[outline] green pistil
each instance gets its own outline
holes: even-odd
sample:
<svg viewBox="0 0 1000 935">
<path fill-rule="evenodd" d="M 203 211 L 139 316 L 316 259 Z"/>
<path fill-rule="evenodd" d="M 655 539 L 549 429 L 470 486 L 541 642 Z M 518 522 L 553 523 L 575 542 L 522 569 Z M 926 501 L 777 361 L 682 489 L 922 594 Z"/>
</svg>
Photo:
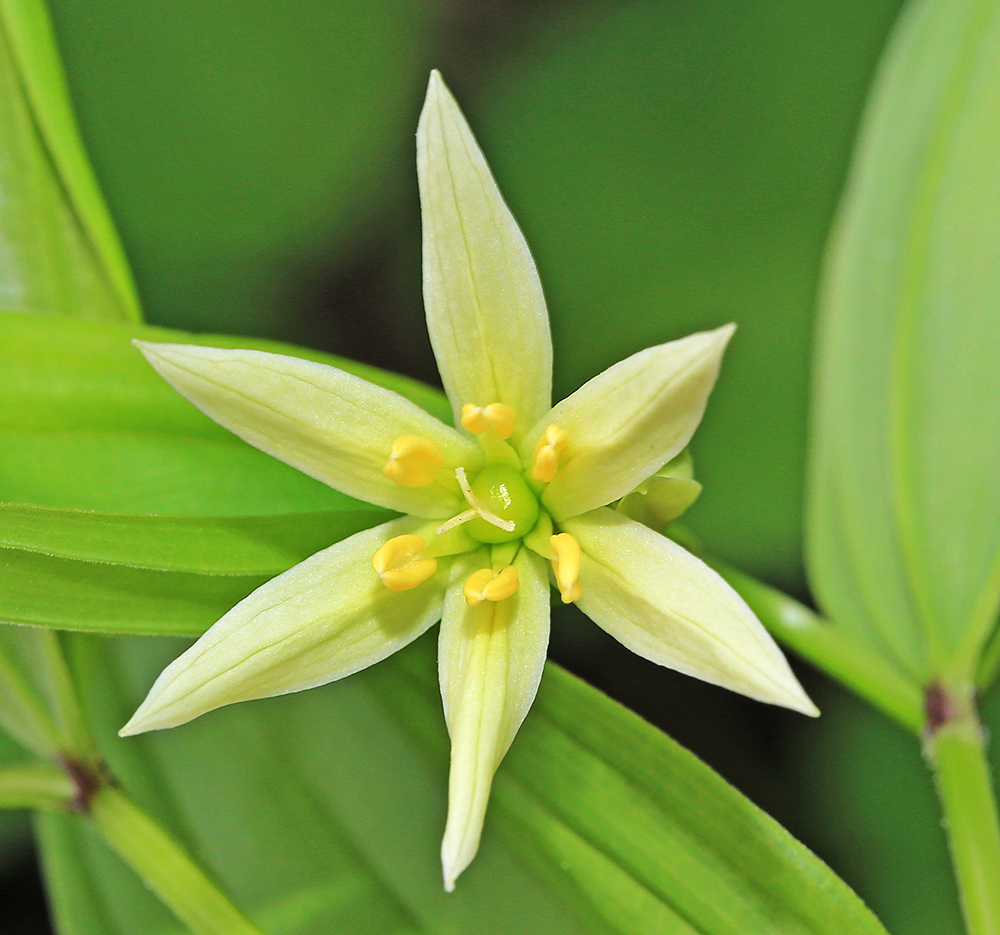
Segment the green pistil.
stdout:
<svg viewBox="0 0 1000 935">
<path fill-rule="evenodd" d="M 514 524 L 514 529 L 508 532 L 493 525 L 478 517 L 471 520 L 466 524 L 465 529 L 469 536 L 478 541 L 492 544 L 512 542 L 521 539 L 535 526 L 539 513 L 539 502 L 520 471 L 506 465 L 490 465 L 483 469 L 470 484 L 472 491 L 485 509 L 493 513 L 501 519 Z"/>
</svg>

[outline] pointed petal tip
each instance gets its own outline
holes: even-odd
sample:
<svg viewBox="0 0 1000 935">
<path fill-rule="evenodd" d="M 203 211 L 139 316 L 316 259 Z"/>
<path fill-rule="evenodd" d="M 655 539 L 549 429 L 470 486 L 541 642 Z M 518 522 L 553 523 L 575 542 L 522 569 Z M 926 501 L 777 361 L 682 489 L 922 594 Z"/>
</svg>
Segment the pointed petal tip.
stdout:
<svg viewBox="0 0 1000 935">
<path fill-rule="evenodd" d="M 716 328 L 701 333 L 704 338 L 708 339 L 709 347 L 721 357 L 737 329 L 737 325 L 731 322 Z"/>
<path fill-rule="evenodd" d="M 783 679 L 780 688 L 780 693 L 775 692 L 769 700 L 772 703 L 811 717 L 816 717 L 820 716 L 820 711 L 808 696 L 786 664 L 786 670 L 787 678 Z"/>
<path fill-rule="evenodd" d="M 142 726 L 141 721 L 137 716 L 137 712 L 118 732 L 118 736 L 122 738 L 133 736 L 146 732 L 149 728 Z"/>
<path fill-rule="evenodd" d="M 457 854 L 446 849 L 447 845 L 443 843 L 441 857 L 444 889 L 446 893 L 454 892 L 458 878 L 469 865 L 475 854 L 463 860 Z"/>
<path fill-rule="evenodd" d="M 418 134 L 431 104 L 434 102 L 447 101 L 451 96 L 447 87 L 439 70 L 433 68 L 430 73 L 420 120 L 418 123 Z"/>
<path fill-rule="evenodd" d="M 175 722 L 164 719 L 153 706 L 149 705 L 147 697 L 127 722 L 118 732 L 119 737 L 128 737 L 167 727 L 175 726 Z"/>
<path fill-rule="evenodd" d="M 820 709 L 816 706 L 808 696 L 802 690 L 801 695 L 796 704 L 791 709 L 810 717 L 819 717 L 821 713 Z"/>
<path fill-rule="evenodd" d="M 138 349 L 151 364 L 157 359 L 162 360 L 169 360 L 173 357 L 177 357 L 176 350 L 182 351 L 187 348 L 189 351 L 192 346 L 165 342 L 153 342 L 136 339 L 132 339 L 131 343 Z M 172 356 L 171 351 L 176 352 Z"/>
</svg>

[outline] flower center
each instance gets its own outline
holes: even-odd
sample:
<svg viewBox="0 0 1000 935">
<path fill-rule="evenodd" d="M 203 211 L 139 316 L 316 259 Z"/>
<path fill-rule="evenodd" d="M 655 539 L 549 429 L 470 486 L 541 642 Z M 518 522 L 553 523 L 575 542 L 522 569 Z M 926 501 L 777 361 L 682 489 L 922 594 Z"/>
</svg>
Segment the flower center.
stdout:
<svg viewBox="0 0 1000 935">
<path fill-rule="evenodd" d="M 520 472 L 506 465 L 490 465 L 483 469 L 471 482 L 470 487 L 479 505 L 512 528 L 501 528 L 480 516 L 473 517 L 466 525 L 467 535 L 480 542 L 494 544 L 510 542 L 522 539 L 534 526 L 539 516 L 539 502 Z"/>
</svg>

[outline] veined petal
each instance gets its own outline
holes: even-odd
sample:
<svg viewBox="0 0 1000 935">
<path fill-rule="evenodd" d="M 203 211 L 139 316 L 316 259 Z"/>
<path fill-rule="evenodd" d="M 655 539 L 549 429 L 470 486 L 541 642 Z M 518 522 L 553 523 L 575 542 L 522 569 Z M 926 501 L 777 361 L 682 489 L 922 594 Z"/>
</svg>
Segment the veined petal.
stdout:
<svg viewBox="0 0 1000 935">
<path fill-rule="evenodd" d="M 497 603 L 486 600 L 471 608 L 462 593 L 463 584 L 476 569 L 490 566 L 483 552 L 455 563 L 444 608 L 439 647 L 439 671 L 444 710 L 452 744 L 448 817 L 442 845 L 442 863 L 446 891 L 453 891 L 456 878 L 476 856 L 494 772 L 510 745 L 535 696 L 543 669 L 549 636 L 549 586 L 544 561 L 522 547 L 515 561 L 521 584 L 513 596 Z"/>
<path fill-rule="evenodd" d="M 400 395 L 328 365 L 270 353 L 173 344 L 136 343 L 139 348 L 164 379 L 213 420 L 252 445 L 348 495 L 401 512 L 432 518 L 451 516 L 462 502 L 459 493 L 437 482 L 421 487 L 402 486 L 382 474 L 394 439 L 408 435 L 426 438 L 439 449 L 446 465 L 474 465 L 480 457 L 476 444 Z"/>
<path fill-rule="evenodd" d="M 638 655 L 662 665 L 765 702 L 781 705 L 813 716 L 818 712 L 795 678 L 779 648 L 745 603 L 717 573 L 677 544 L 638 523 L 605 508 L 565 521 L 561 527 L 577 539 L 582 549 L 580 608 L 606 631 Z"/>
<path fill-rule="evenodd" d="M 568 434 L 555 475 L 543 493 L 543 502 L 557 521 L 599 507 L 625 496 L 685 448 L 701 419 L 709 394 L 715 382 L 724 349 L 736 326 L 728 325 L 713 331 L 693 334 L 685 338 L 643 350 L 604 371 L 553 408 L 526 434 L 519 451 L 527 463 L 536 443 L 549 425 L 556 425 Z"/>
<path fill-rule="evenodd" d="M 463 404 L 487 405 L 498 401 L 515 409 L 514 443 L 551 405 L 551 342 L 547 313 L 538 275 L 523 235 L 502 198 L 486 162 L 462 114 L 437 71 L 433 71 L 418 128 L 418 169 L 422 213 L 424 298 L 429 332 L 446 392 L 451 400 L 457 426 Z"/>
<path fill-rule="evenodd" d="M 160 674 L 143 703 L 120 733 L 124 736 L 179 725 L 223 705 L 308 689 L 346 676 L 384 659 L 413 640 L 441 617 L 446 566 L 417 588 L 395 592 L 384 587 L 372 568 L 372 554 L 390 538 L 413 532 L 421 522 L 404 517 L 352 536 L 322 551 L 268 582 L 238 604 Z"/>
</svg>

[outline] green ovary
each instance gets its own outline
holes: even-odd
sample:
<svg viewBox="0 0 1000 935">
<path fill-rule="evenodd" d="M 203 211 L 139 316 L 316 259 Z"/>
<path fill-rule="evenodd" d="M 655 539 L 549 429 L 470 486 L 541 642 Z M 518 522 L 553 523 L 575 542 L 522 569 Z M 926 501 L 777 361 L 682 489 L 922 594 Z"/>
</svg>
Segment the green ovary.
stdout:
<svg viewBox="0 0 1000 935">
<path fill-rule="evenodd" d="M 492 465 L 485 468 L 470 482 L 471 489 L 484 508 L 496 514 L 499 518 L 514 523 L 513 531 L 508 532 L 477 517 L 468 522 L 465 528 L 470 537 L 480 542 L 492 544 L 511 542 L 523 538 L 534 526 L 539 516 L 539 502 L 520 472 L 505 465 Z"/>
</svg>

